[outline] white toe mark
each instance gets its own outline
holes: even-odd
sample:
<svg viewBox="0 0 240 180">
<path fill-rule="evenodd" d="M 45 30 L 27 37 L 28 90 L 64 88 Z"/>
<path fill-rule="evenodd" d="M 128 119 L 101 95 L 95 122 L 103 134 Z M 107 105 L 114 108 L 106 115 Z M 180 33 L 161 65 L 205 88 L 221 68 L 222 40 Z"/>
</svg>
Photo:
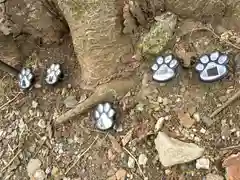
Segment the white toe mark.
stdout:
<svg viewBox="0 0 240 180">
<path fill-rule="evenodd" d="M 165 63 L 170 63 L 170 62 L 172 59 L 172 55 L 169 55 L 165 57 Z"/>
<path fill-rule="evenodd" d="M 28 74 L 27 78 L 29 79 L 27 80 L 31 80 L 33 77 L 33 76 L 30 72 L 30 74 Z"/>
<path fill-rule="evenodd" d="M 203 71 L 204 69 L 204 65 L 200 63 L 198 65 L 197 63 L 196 70 L 199 71 Z"/>
<path fill-rule="evenodd" d="M 217 51 L 215 52 L 214 52 L 210 54 L 210 58 L 212 61 L 216 61 L 217 60 L 219 56 L 219 52 Z"/>
<path fill-rule="evenodd" d="M 95 111 L 95 118 L 98 119 L 100 118 L 100 113 L 97 111 Z"/>
<path fill-rule="evenodd" d="M 158 69 L 158 65 L 156 64 L 152 64 L 154 65 L 150 68 L 154 71 L 156 71 Z"/>
<path fill-rule="evenodd" d="M 162 58 L 161 56 L 157 58 L 156 62 L 160 65 L 163 63 L 163 56 Z"/>
<path fill-rule="evenodd" d="M 59 64 L 55 64 L 54 70 L 56 71 L 60 69 L 60 65 Z"/>
<path fill-rule="evenodd" d="M 205 64 L 209 62 L 209 57 L 207 55 L 203 55 L 205 56 L 200 57 L 200 61 Z"/>
<path fill-rule="evenodd" d="M 113 109 L 110 109 L 108 113 L 108 117 L 111 118 L 114 116 L 115 112 Z"/>
<path fill-rule="evenodd" d="M 97 108 L 97 109 L 99 113 L 103 113 L 103 110 L 104 108 L 102 104 L 99 104 Z"/>
<path fill-rule="evenodd" d="M 223 64 L 228 62 L 228 56 L 226 55 L 221 55 L 218 60 L 219 65 L 220 64 Z"/>
<path fill-rule="evenodd" d="M 175 59 L 174 59 L 170 62 L 169 66 L 170 68 L 174 68 L 178 65 L 178 61 Z"/>
<path fill-rule="evenodd" d="M 104 112 L 106 112 L 106 113 L 111 109 L 111 105 L 109 103 L 105 103 L 104 106 Z"/>
<path fill-rule="evenodd" d="M 62 73 L 61 72 L 60 69 L 57 69 L 55 73 L 57 77 L 58 76 Z"/>
<path fill-rule="evenodd" d="M 52 64 L 50 67 L 51 70 L 54 70 L 55 68 L 55 64 Z"/>
</svg>

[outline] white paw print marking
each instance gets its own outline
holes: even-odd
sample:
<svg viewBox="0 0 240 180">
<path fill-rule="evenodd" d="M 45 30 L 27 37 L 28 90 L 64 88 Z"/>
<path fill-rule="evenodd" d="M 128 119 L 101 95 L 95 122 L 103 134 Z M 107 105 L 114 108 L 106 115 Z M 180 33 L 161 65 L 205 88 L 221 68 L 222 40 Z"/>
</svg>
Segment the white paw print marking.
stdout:
<svg viewBox="0 0 240 180">
<path fill-rule="evenodd" d="M 178 60 L 172 55 L 171 54 L 164 57 L 160 56 L 156 59 L 156 61 L 151 68 L 153 72 L 153 79 L 160 82 L 164 82 L 170 80 L 175 77 L 177 73 L 176 74 L 177 68 L 179 64 Z"/>
<path fill-rule="evenodd" d="M 227 64 L 228 64 L 229 59 L 227 55 L 223 53 L 217 51 L 206 55 L 201 56 L 198 63 L 195 68 L 199 72 L 199 76 L 202 81 L 210 82 L 218 80 L 226 76 L 228 72 Z"/>
<path fill-rule="evenodd" d="M 58 64 L 53 64 L 50 66 L 51 67 L 47 69 L 47 74 L 45 79 L 48 85 L 49 84 L 51 85 L 57 83 L 57 80 L 58 82 L 60 76 L 62 73 L 60 67 L 60 65 Z"/>
<path fill-rule="evenodd" d="M 20 88 L 25 89 L 31 88 L 30 87 L 32 84 L 33 79 L 33 75 L 30 69 L 28 68 L 23 68 L 20 73 L 19 76 L 19 84 Z"/>
<path fill-rule="evenodd" d="M 116 113 L 114 109 L 112 107 L 110 103 L 106 102 L 107 103 L 99 104 L 98 105 L 94 111 L 93 117 L 94 115 L 94 119 L 96 122 L 96 127 L 101 130 L 106 130 L 112 128 L 115 122 L 115 117 Z"/>
</svg>

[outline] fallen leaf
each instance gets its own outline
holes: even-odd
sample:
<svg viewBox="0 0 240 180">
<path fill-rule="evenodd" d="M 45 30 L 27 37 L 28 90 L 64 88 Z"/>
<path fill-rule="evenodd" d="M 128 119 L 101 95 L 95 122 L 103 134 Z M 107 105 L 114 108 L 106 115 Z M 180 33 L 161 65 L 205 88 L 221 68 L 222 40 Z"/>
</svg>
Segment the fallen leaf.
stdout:
<svg viewBox="0 0 240 180">
<path fill-rule="evenodd" d="M 110 135 L 108 135 L 109 138 L 112 144 L 112 148 L 118 153 L 121 153 L 122 152 L 122 148 L 120 144 L 118 142 L 114 136 Z"/>
<path fill-rule="evenodd" d="M 223 167 L 227 168 L 226 169 L 227 175 L 227 179 L 230 180 L 237 180 L 240 176 L 240 153 L 236 154 L 233 154 L 229 156 L 229 157 L 225 159 L 223 163 Z"/>
<path fill-rule="evenodd" d="M 182 111 L 178 111 L 177 114 L 178 114 L 178 118 L 180 121 L 180 122 L 184 127 L 189 128 L 193 125 L 195 121 L 193 121 L 195 120 L 191 118 L 189 113 Z"/>
<path fill-rule="evenodd" d="M 133 133 L 133 129 L 132 129 L 130 130 L 129 130 L 125 136 L 124 135 L 121 141 L 122 141 L 122 143 L 123 147 L 127 145 L 127 144 L 132 138 Z"/>
</svg>

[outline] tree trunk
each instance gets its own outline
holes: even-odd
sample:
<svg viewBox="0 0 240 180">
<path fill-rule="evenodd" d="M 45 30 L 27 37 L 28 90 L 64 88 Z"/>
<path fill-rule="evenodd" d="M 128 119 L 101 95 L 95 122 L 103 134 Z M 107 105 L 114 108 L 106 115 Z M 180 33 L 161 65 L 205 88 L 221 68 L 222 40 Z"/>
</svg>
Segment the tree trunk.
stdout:
<svg viewBox="0 0 240 180">
<path fill-rule="evenodd" d="M 75 50 L 81 69 L 82 77 L 81 75 L 82 84 L 86 87 L 93 87 L 99 84 L 105 83 L 111 79 L 116 72 L 122 57 L 127 54 L 133 53 L 132 47 L 130 39 L 122 35 L 121 16 L 120 17 L 123 5 L 117 3 L 116 0 L 88 0 L 90 1 L 82 0 L 56 0 L 66 19 L 70 28 L 71 33 Z"/>
</svg>

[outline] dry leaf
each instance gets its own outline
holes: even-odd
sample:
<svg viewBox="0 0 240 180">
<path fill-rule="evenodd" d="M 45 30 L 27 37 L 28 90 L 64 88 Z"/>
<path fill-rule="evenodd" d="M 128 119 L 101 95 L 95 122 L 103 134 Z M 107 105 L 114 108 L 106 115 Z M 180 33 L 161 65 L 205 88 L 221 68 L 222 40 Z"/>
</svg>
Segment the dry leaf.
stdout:
<svg viewBox="0 0 240 180">
<path fill-rule="evenodd" d="M 133 129 L 130 130 L 130 132 L 129 130 L 125 136 L 123 136 L 122 141 L 122 145 L 125 146 L 126 146 L 128 142 L 132 139 L 133 131 Z"/>
<path fill-rule="evenodd" d="M 240 153 L 237 154 L 233 154 L 224 160 L 223 164 L 223 167 L 227 168 L 226 169 L 227 175 L 227 179 L 230 180 L 238 180 L 240 176 Z"/>
<path fill-rule="evenodd" d="M 178 113 L 178 117 L 180 121 L 180 122 L 184 127 L 189 128 L 193 125 L 195 121 L 193 121 L 195 120 L 191 118 L 189 113 L 182 111 L 178 111 L 177 115 Z"/>
<path fill-rule="evenodd" d="M 110 135 L 108 135 L 109 138 L 112 144 L 112 148 L 118 153 L 121 153 L 122 152 L 122 148 L 114 136 Z"/>
</svg>

